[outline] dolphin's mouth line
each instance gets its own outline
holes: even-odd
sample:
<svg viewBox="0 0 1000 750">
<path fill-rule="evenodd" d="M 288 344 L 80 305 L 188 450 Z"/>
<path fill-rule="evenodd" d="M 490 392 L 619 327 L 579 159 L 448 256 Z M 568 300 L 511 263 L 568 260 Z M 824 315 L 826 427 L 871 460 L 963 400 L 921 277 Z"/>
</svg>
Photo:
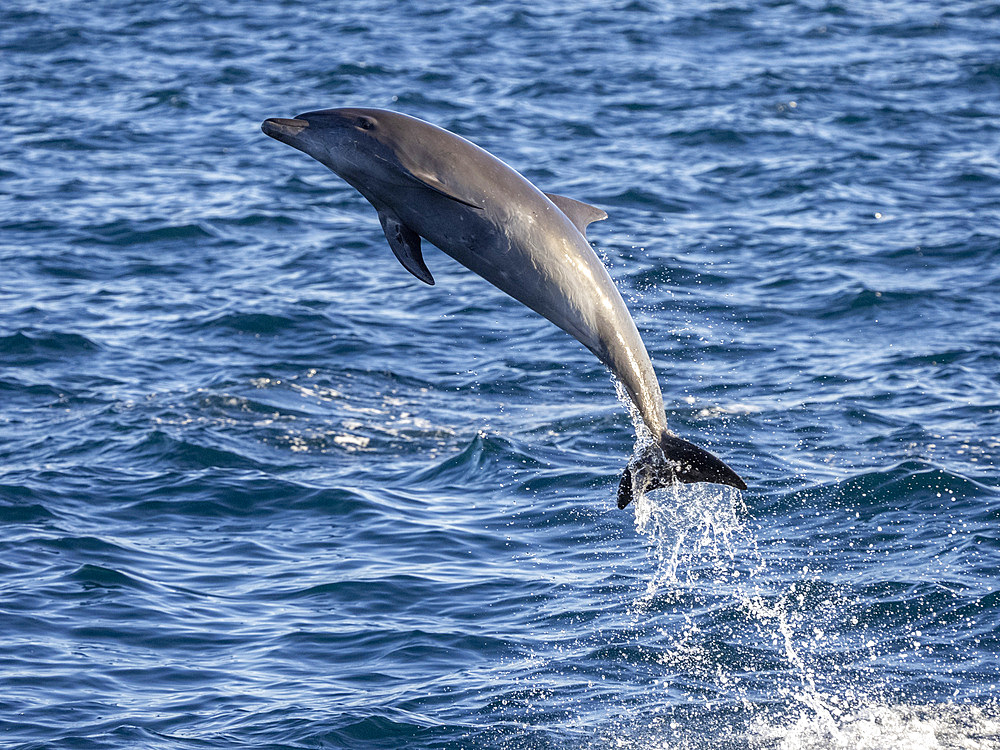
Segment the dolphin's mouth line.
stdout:
<svg viewBox="0 0 1000 750">
<path fill-rule="evenodd" d="M 270 137 L 280 140 L 296 136 L 309 126 L 308 121 L 299 119 L 281 118 L 269 118 L 261 124 L 261 130 Z"/>
</svg>

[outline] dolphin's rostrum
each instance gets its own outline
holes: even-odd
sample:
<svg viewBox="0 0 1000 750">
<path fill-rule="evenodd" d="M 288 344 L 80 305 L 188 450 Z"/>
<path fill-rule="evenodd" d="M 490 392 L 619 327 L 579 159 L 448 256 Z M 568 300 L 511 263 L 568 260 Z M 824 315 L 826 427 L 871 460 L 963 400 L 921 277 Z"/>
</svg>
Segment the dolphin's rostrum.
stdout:
<svg viewBox="0 0 1000 750">
<path fill-rule="evenodd" d="M 561 196 L 543 193 L 505 163 L 460 136 L 404 114 L 377 109 L 343 108 L 309 112 L 292 119 L 271 118 L 262 123 L 262 132 L 316 158 L 355 188 L 375 207 L 393 253 L 407 270 L 426 284 L 435 283 L 421 253 L 421 237 L 576 338 L 602 361 L 623 385 L 655 440 L 624 471 L 619 487 L 618 505 L 623 508 L 632 500 L 634 484 L 642 491 L 677 482 L 714 482 L 745 489 L 745 482 L 718 458 L 668 431 L 661 392 L 644 344 L 616 286 L 584 236 L 588 223 L 608 217 L 601 209 Z"/>
</svg>

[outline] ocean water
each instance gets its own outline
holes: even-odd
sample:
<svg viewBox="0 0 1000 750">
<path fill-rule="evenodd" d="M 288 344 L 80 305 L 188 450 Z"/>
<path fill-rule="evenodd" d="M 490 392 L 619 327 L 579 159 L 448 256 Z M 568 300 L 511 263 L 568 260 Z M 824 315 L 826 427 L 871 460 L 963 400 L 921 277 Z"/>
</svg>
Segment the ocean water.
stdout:
<svg viewBox="0 0 1000 750">
<path fill-rule="evenodd" d="M 988 0 L 873 2 L 811 0 L 400 2 L 389 0 L 263 3 L 6 0 L 0 12 L 0 744 L 6 748 L 545 748 L 995 750 L 1000 743 L 1000 4 Z M 259 133 L 263 118 L 346 105 L 386 107 L 439 123 L 490 150 L 544 189 L 596 204 L 611 214 L 588 234 L 626 296 L 660 376 L 672 429 L 717 453 L 749 482 L 748 492 L 698 484 L 658 492 L 619 512 L 614 493 L 636 436 L 608 372 L 577 342 L 430 247 L 424 254 L 438 286 L 424 287 L 394 261 L 370 205 L 321 165 Z"/>
</svg>

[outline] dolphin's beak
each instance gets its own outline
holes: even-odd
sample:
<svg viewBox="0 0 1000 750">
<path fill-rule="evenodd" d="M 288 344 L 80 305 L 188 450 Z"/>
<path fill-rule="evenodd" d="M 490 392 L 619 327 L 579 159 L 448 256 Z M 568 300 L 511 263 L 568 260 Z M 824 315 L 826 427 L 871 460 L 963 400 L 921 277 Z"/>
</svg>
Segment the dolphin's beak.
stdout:
<svg viewBox="0 0 1000 750">
<path fill-rule="evenodd" d="M 261 128 L 263 133 L 275 139 L 292 145 L 291 140 L 309 126 L 308 121 L 299 119 L 269 118 L 262 123 Z"/>
</svg>

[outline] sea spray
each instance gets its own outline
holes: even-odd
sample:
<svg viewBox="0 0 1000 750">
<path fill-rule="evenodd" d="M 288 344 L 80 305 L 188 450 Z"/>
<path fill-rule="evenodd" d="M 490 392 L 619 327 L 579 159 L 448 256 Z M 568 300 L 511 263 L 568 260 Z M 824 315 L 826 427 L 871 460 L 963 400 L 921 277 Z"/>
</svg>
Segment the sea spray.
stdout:
<svg viewBox="0 0 1000 750">
<path fill-rule="evenodd" d="M 999 750 L 1000 704 L 994 701 L 984 706 L 900 704 L 893 700 L 891 689 L 856 664 L 857 611 L 861 603 L 848 596 L 844 587 L 824 585 L 814 567 L 798 559 L 772 558 L 758 549 L 759 526 L 751 520 L 741 494 L 719 485 L 675 485 L 652 492 L 637 492 L 633 501 L 635 530 L 646 539 L 647 569 L 640 592 L 633 591 L 627 606 L 637 638 L 649 644 L 654 632 L 659 644 L 654 658 L 666 677 L 656 683 L 659 689 L 674 693 L 680 683 L 706 712 L 727 715 L 732 719 L 719 728 L 715 745 L 704 740 L 704 718 L 695 713 L 698 731 L 689 735 L 682 717 L 693 718 L 686 710 L 674 709 L 670 717 L 622 716 L 614 721 L 619 744 L 629 747 L 696 748 L 718 746 L 774 750 L 937 749 Z M 777 659 L 768 677 L 759 668 L 719 657 L 720 643 L 731 645 L 755 641 L 768 644 Z M 618 383 L 619 399 L 628 407 L 636 432 L 634 455 L 638 455 L 653 439 Z M 716 623 L 721 612 L 729 612 L 729 625 L 720 629 Z M 855 663 L 837 664 L 835 655 L 843 653 Z M 813 550 L 803 550 L 803 558 L 812 558 Z"/>
<path fill-rule="evenodd" d="M 860 604 L 836 588 L 822 585 L 813 569 L 796 561 L 789 565 L 758 551 L 754 528 L 725 489 L 678 485 L 635 500 L 635 529 L 647 538 L 648 572 L 644 587 L 629 603 L 634 625 L 647 643 L 651 638 L 642 623 L 657 622 L 673 611 L 667 625 L 655 626 L 660 648 L 655 660 L 664 670 L 658 689 L 673 692 L 685 684 L 696 709 L 675 709 L 661 722 L 650 722 L 645 714 L 619 720 L 618 727 L 631 737 L 623 746 L 670 748 L 748 747 L 754 750 L 1000 750 L 1000 702 L 993 700 L 984 705 L 898 703 L 891 689 L 856 664 L 857 656 L 849 656 L 857 636 L 852 630 Z M 753 642 L 767 645 L 778 658 L 769 673 L 750 664 L 720 658 L 720 648 Z M 705 740 L 703 731 L 715 713 L 728 717 L 714 744 Z M 700 728 L 689 736 L 684 724 L 687 720 Z M 729 624 L 721 629 L 717 623 L 727 611 Z M 836 659 L 841 652 L 854 662 L 839 664 Z"/>
<path fill-rule="evenodd" d="M 737 550 L 742 551 L 744 542 L 754 540 L 745 522 L 746 507 L 739 492 L 723 485 L 702 483 L 690 485 L 676 483 L 661 490 L 646 493 L 637 485 L 633 490 L 633 504 L 636 530 L 650 540 L 653 573 L 647 583 L 645 599 L 652 599 L 663 587 L 682 583 L 691 585 L 708 576 L 714 580 L 727 580 L 741 575 L 734 566 Z M 635 432 L 633 458 L 638 458 L 654 439 L 621 383 L 612 377 L 620 403 L 628 409 Z M 750 559 L 758 559 L 756 551 L 751 549 Z"/>
<path fill-rule="evenodd" d="M 650 541 L 651 573 L 643 599 L 649 601 L 666 587 L 729 582 L 741 575 L 736 566 L 737 550 L 742 550 L 747 539 L 752 545 L 752 536 L 739 516 L 739 504 L 733 497 L 735 491 L 716 485 L 684 485 L 676 484 L 660 491 L 640 494 L 634 502 L 635 528 Z"/>
</svg>

